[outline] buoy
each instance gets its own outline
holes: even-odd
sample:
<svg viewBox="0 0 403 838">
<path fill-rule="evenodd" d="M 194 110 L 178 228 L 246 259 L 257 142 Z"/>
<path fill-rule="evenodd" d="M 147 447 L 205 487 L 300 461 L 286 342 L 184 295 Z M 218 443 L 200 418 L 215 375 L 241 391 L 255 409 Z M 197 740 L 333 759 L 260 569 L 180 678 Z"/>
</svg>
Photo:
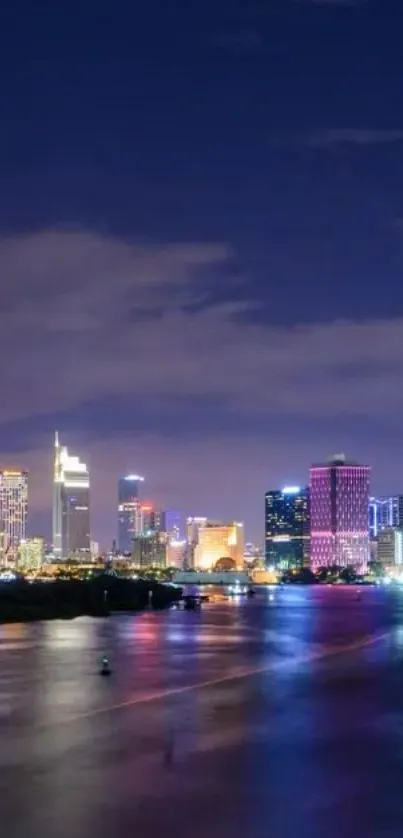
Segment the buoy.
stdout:
<svg viewBox="0 0 403 838">
<path fill-rule="evenodd" d="M 102 664 L 101 668 L 100 673 L 103 676 L 108 676 L 111 674 L 111 670 L 109 666 L 109 662 L 107 657 L 102 658 Z"/>
</svg>

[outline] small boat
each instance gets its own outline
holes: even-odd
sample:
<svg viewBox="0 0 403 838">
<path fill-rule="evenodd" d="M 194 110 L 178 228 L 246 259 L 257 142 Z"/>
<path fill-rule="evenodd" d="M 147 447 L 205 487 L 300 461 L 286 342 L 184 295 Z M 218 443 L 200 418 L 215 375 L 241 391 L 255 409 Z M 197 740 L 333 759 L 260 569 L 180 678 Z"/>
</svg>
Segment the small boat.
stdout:
<svg viewBox="0 0 403 838">
<path fill-rule="evenodd" d="M 183 598 L 184 600 L 184 606 L 185 610 L 193 610 L 200 609 L 201 607 L 201 601 L 200 597 L 192 595 L 187 595 Z"/>
</svg>

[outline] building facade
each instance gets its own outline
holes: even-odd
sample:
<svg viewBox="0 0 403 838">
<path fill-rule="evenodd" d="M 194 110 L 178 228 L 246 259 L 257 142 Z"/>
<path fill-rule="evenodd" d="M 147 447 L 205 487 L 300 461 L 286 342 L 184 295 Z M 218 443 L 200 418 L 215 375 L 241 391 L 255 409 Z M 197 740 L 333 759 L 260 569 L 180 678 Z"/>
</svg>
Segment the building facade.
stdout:
<svg viewBox="0 0 403 838">
<path fill-rule="evenodd" d="M 199 570 L 213 570 L 216 566 L 222 560 L 223 567 L 225 562 L 225 569 L 233 568 L 239 570 L 243 570 L 244 542 L 244 534 L 243 523 L 233 522 L 228 524 L 222 524 L 208 523 L 198 528 L 198 540 L 194 550 L 194 569 Z"/>
<path fill-rule="evenodd" d="M 399 566 L 403 565 L 403 533 L 401 529 L 393 527 L 386 527 L 379 532 L 377 548 L 377 561 L 386 566 Z"/>
<path fill-rule="evenodd" d="M 139 534 L 149 534 L 163 531 L 162 523 L 161 512 L 155 508 L 154 504 L 149 502 L 141 504 L 140 508 L 139 525 Z"/>
<path fill-rule="evenodd" d="M 133 539 L 132 552 L 133 565 L 140 570 L 152 567 L 162 569 L 166 568 L 166 539 L 158 532 L 148 531 L 150 532 L 137 534 Z"/>
<path fill-rule="evenodd" d="M 186 556 L 186 550 L 187 544 L 186 540 L 182 540 L 168 539 L 166 546 L 166 563 L 167 567 L 173 567 L 180 570 L 183 570 L 185 566 Z"/>
<path fill-rule="evenodd" d="M 135 536 L 141 532 L 140 513 L 140 494 L 144 478 L 135 474 L 131 474 L 119 479 L 118 484 L 118 549 L 120 553 L 130 555 L 133 549 L 133 540 Z"/>
<path fill-rule="evenodd" d="M 384 496 L 377 498 L 371 496 L 369 504 L 369 527 L 371 540 L 377 538 L 380 531 L 386 528 L 403 528 L 403 496 L 398 495 L 394 496 Z"/>
<path fill-rule="evenodd" d="M 168 538 L 179 541 L 182 537 L 182 519 L 180 511 L 171 509 L 161 511 L 160 516 L 160 526 L 161 530 L 167 533 Z"/>
<path fill-rule="evenodd" d="M 265 558 L 266 566 L 284 570 L 301 567 L 309 562 L 310 527 L 309 520 L 309 489 L 289 486 L 283 489 L 267 492 L 265 496 Z"/>
<path fill-rule="evenodd" d="M 313 465 L 310 471 L 311 562 L 313 570 L 332 565 L 337 565 L 342 567 L 351 566 L 361 572 L 365 571 L 369 558 L 369 524 L 368 519 L 370 476 L 370 467 L 347 462 L 341 454 L 325 464 Z"/>
<path fill-rule="evenodd" d="M 55 438 L 54 473 L 53 514 L 53 553 L 56 559 L 66 559 L 73 556 L 85 560 L 90 559 L 90 484 L 88 468 L 78 457 L 69 455 L 67 447 L 60 446 L 57 432 Z"/>
<path fill-rule="evenodd" d="M 185 565 L 186 568 L 190 569 L 194 568 L 195 553 L 195 549 L 198 543 L 199 528 L 207 526 L 207 517 L 201 516 L 189 516 L 186 521 L 186 540 L 187 544 L 186 548 Z"/>
<path fill-rule="evenodd" d="M 27 529 L 28 501 L 28 472 L 17 469 L 5 469 L 0 471 L 0 525 L 2 537 L 2 562 L 13 563 L 17 561 L 20 543 L 26 539 Z"/>
</svg>

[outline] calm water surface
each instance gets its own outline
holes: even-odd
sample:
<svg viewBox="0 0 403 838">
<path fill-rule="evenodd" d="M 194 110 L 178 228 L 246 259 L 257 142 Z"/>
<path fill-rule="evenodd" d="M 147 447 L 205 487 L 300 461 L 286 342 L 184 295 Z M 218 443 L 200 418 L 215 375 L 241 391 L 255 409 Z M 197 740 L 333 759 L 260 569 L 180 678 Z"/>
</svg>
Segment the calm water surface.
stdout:
<svg viewBox="0 0 403 838">
<path fill-rule="evenodd" d="M 354 588 L 286 588 L 265 590 L 254 599 L 209 604 L 199 612 L 168 611 L 100 620 L 86 619 L 0 627 L 0 813 L 7 838 L 35 838 L 46 834 L 62 838 L 126 838 L 168 835 L 216 838 L 294 838 L 299 829 L 310 838 L 402 836 L 403 826 L 403 591 L 363 589 L 359 600 Z M 108 680 L 98 675 L 101 655 L 109 656 L 114 673 Z"/>
</svg>

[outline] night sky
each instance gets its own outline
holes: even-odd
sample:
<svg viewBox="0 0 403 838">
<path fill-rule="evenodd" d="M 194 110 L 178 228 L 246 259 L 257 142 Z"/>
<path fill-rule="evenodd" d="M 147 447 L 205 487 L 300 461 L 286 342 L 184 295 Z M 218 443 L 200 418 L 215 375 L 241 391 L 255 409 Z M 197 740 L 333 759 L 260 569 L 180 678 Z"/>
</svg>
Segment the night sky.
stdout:
<svg viewBox="0 0 403 838">
<path fill-rule="evenodd" d="M 0 142 L 0 286 L 2 314 L 0 336 L 0 448 L 2 465 L 22 465 L 30 470 L 30 530 L 50 533 L 52 436 L 57 427 L 64 442 L 90 462 L 93 490 L 93 536 L 107 547 L 115 534 L 117 474 L 135 471 L 146 476 L 145 498 L 188 513 L 245 520 L 247 537 L 262 540 L 264 490 L 306 481 L 309 464 L 340 451 L 373 466 L 374 492 L 403 491 L 402 447 L 403 441 L 403 12 L 401 0 L 175 0 L 67 0 L 4 0 L 0 14 L 1 121 Z"/>
</svg>

